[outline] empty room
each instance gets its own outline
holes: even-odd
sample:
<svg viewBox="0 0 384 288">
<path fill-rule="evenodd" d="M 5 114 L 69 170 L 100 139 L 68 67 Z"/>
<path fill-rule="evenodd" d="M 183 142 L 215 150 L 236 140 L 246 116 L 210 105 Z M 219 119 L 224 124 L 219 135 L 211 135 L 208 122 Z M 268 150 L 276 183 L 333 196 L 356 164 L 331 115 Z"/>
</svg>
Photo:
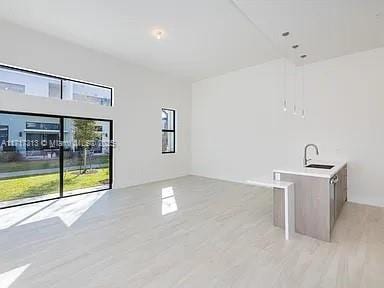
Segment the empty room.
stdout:
<svg viewBox="0 0 384 288">
<path fill-rule="evenodd" d="M 384 0 L 114 0 L 50 1 L 0 0 L 0 234 L 0 288 L 172 288 L 226 288 L 309 288 L 313 287 L 384 288 L 384 189 L 380 182 L 384 176 Z"/>
</svg>

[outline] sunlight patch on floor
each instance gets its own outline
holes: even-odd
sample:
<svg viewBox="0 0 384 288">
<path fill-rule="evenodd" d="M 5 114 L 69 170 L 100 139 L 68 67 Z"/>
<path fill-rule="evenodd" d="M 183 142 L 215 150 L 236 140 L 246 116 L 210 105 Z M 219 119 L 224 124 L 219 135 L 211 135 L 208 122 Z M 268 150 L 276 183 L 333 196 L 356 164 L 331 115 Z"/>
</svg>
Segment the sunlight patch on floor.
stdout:
<svg viewBox="0 0 384 288">
<path fill-rule="evenodd" d="M 22 266 L 11 270 L 4 273 L 0 274 L 0 287 L 3 288 L 9 288 L 24 272 L 31 264 L 27 264 L 27 265 Z"/>
<path fill-rule="evenodd" d="M 162 215 L 166 215 L 170 213 L 174 212 L 178 210 L 177 203 L 174 194 L 173 187 L 167 187 L 162 189 Z"/>
<path fill-rule="evenodd" d="M 27 205 L 11 208 L 0 210 L 0 229 L 6 229 L 14 226 L 18 226 L 32 223 L 56 217 L 60 218 L 67 227 L 71 226 L 92 206 L 108 191 L 100 191 L 102 192 L 97 192 L 81 195 L 44 202 Z"/>
</svg>

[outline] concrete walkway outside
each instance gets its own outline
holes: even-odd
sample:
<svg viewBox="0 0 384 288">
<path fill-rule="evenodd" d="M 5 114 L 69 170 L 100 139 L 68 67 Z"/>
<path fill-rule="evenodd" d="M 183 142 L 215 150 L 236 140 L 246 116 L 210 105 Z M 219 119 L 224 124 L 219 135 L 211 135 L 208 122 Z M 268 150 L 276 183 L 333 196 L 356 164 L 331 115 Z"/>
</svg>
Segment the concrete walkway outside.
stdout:
<svg viewBox="0 0 384 288">
<path fill-rule="evenodd" d="M 49 174 L 57 172 L 58 174 L 59 170 L 59 166 L 58 168 L 40 169 L 21 171 L 16 171 L 12 172 L 0 173 L 0 179 L 9 178 L 39 175 Z M 79 166 L 72 166 L 70 167 L 65 167 L 64 172 L 66 171 L 70 171 L 79 170 Z M 106 168 L 109 167 L 102 164 L 94 164 L 93 163 L 92 168 Z"/>
</svg>

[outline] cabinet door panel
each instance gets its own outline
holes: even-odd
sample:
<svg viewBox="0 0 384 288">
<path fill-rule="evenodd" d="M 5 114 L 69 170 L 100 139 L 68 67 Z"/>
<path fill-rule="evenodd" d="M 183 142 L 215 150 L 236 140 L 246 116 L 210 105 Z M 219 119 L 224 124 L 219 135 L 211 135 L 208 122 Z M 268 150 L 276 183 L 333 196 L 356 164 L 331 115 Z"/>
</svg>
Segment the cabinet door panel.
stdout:
<svg viewBox="0 0 384 288">
<path fill-rule="evenodd" d="M 295 218 L 296 232 L 304 234 L 321 240 L 330 241 L 330 230 L 329 187 L 329 179 L 316 177 L 295 175 L 282 173 L 280 179 L 283 181 L 295 182 Z"/>
</svg>

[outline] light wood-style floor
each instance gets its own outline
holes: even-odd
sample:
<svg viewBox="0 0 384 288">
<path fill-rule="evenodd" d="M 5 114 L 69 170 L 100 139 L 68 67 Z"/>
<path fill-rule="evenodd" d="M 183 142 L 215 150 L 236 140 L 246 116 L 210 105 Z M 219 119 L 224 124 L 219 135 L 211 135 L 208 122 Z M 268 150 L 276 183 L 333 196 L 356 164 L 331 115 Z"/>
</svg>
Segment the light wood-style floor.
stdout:
<svg viewBox="0 0 384 288">
<path fill-rule="evenodd" d="M 384 209 L 349 203 L 344 208 L 335 228 L 332 244 L 298 235 L 291 241 L 285 241 L 282 230 L 272 226 L 272 195 L 270 190 L 239 184 L 192 176 L 182 178 L 113 191 L 103 194 L 78 197 L 19 208 L 0 210 L 0 287 L 18 288 L 93 287 L 105 288 L 124 287 L 194 287 L 306 287 L 365 287 L 369 288 L 384 287 Z"/>
</svg>

